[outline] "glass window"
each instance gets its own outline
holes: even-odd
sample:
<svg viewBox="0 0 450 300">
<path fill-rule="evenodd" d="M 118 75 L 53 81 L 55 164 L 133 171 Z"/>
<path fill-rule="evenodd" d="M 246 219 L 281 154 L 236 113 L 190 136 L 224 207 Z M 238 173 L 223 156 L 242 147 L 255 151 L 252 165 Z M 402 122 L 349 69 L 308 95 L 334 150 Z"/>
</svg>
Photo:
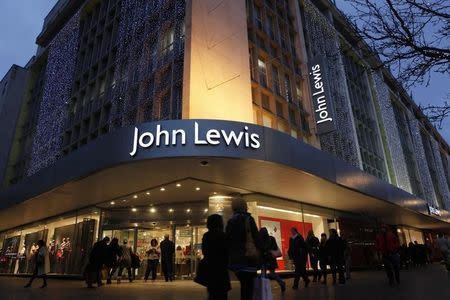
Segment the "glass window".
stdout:
<svg viewBox="0 0 450 300">
<path fill-rule="evenodd" d="M 278 68 L 276 66 L 272 65 L 272 78 L 273 90 L 277 95 L 281 95 L 280 85 L 279 78 Z"/>
<path fill-rule="evenodd" d="M 290 78 L 288 74 L 285 74 L 285 99 L 289 102 L 293 101 L 292 100 L 291 87 L 291 83 Z"/>
<path fill-rule="evenodd" d="M 168 29 L 167 29 L 165 33 L 162 36 L 160 48 L 160 51 L 161 55 L 164 55 L 173 50 L 174 44 L 174 28 L 172 27 Z"/>
<path fill-rule="evenodd" d="M 259 81 L 262 86 L 267 87 L 267 74 L 266 65 L 265 61 L 261 58 L 258 58 L 258 67 Z"/>
<path fill-rule="evenodd" d="M 282 103 L 281 103 L 277 101 L 276 104 L 276 110 L 277 116 L 281 117 L 283 118 L 284 116 L 283 107 Z"/>
<path fill-rule="evenodd" d="M 263 30 L 263 17 L 262 8 L 256 5 L 255 6 L 255 20 L 257 27 L 259 30 Z"/>
<path fill-rule="evenodd" d="M 267 114 L 263 114 L 263 126 L 267 126 L 266 127 L 272 128 L 272 118 L 271 116 Z"/>
<path fill-rule="evenodd" d="M 263 93 L 261 94 L 262 106 L 262 107 L 268 110 L 270 110 L 270 103 L 269 96 Z"/>
</svg>

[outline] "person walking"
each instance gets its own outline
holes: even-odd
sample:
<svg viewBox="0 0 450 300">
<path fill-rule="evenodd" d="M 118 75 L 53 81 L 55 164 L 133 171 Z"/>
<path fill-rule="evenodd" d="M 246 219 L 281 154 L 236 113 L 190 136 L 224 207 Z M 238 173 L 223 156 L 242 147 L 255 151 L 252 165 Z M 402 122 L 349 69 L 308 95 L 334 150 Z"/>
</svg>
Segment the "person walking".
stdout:
<svg viewBox="0 0 450 300">
<path fill-rule="evenodd" d="M 343 256 L 344 254 L 344 266 L 345 278 L 346 280 L 350 280 L 351 278 L 351 250 L 352 252 L 350 244 L 346 236 L 344 236 L 341 232 L 341 238 L 343 246 L 344 251 Z"/>
<path fill-rule="evenodd" d="M 307 252 L 307 246 L 305 240 L 295 227 L 290 229 L 292 235 L 289 242 L 289 247 L 288 254 L 290 259 L 293 260 L 295 267 L 295 271 L 293 289 L 298 289 L 298 285 L 301 277 L 304 279 L 305 288 L 309 286 L 310 281 L 306 273 L 306 266 L 308 253 Z"/>
<path fill-rule="evenodd" d="M 286 288 L 286 284 L 281 278 L 275 271 L 278 267 L 277 259 L 275 258 L 282 256 L 282 254 L 278 246 L 274 237 L 269 235 L 267 228 L 264 227 L 259 230 L 260 235 L 260 239 L 262 247 L 262 264 L 264 271 L 268 271 L 267 277 L 272 280 L 276 280 L 280 287 L 282 292 L 284 292 Z"/>
<path fill-rule="evenodd" d="M 126 269 L 128 273 L 128 279 L 130 283 L 133 281 L 131 266 L 132 267 L 131 249 L 128 245 L 128 241 L 125 239 L 122 246 L 120 246 L 120 250 L 121 256 L 119 262 L 118 274 L 117 279 L 117 283 L 119 284 L 121 283 L 122 275 L 123 270 Z"/>
<path fill-rule="evenodd" d="M 159 263 L 160 255 L 160 250 L 158 246 L 158 242 L 155 238 L 150 241 L 150 248 L 146 251 L 147 259 L 147 265 L 144 278 L 144 282 L 148 282 L 147 281 L 151 272 L 151 278 L 152 282 L 154 282 L 156 278 L 157 274 L 157 267 Z"/>
<path fill-rule="evenodd" d="M 43 284 L 40 288 L 44 288 L 47 286 L 47 282 L 46 275 L 49 271 L 50 266 L 49 263 L 49 258 L 47 248 L 44 241 L 40 239 L 37 243 L 38 248 L 34 255 L 33 259 L 35 260 L 34 269 L 32 276 L 29 281 L 25 286 L 25 288 L 27 288 L 31 287 L 32 283 L 36 277 L 41 277 L 43 280 Z"/>
<path fill-rule="evenodd" d="M 336 229 L 330 229 L 330 236 L 328 240 L 326 245 L 329 258 L 329 262 L 332 274 L 333 280 L 333 284 L 336 284 L 337 274 L 339 274 L 339 284 L 345 284 L 344 269 L 344 263 L 345 265 L 344 256 L 344 244 L 342 240 L 339 236 Z"/>
<path fill-rule="evenodd" d="M 260 265 L 261 255 L 261 245 L 258 230 L 254 219 L 248 211 L 247 203 L 241 197 L 233 198 L 232 205 L 232 209 L 233 213 L 232 217 L 228 220 L 226 228 L 226 239 L 229 251 L 229 269 L 234 272 L 240 283 L 240 288 L 241 300 L 252 300 L 253 294 L 254 282 L 257 275 L 257 271 Z"/>
<path fill-rule="evenodd" d="M 226 300 L 228 297 L 227 293 L 231 288 L 230 280 L 227 268 L 228 264 L 228 250 L 225 233 L 223 229 L 224 225 L 222 217 L 216 213 L 208 217 L 207 222 L 207 227 L 208 231 L 203 235 L 202 242 L 202 250 L 204 257 L 202 261 L 204 269 L 202 276 L 207 288 L 209 300 Z"/>
<path fill-rule="evenodd" d="M 328 259 L 329 255 L 327 249 L 327 235 L 324 233 L 322 233 L 321 236 L 319 248 L 319 255 L 318 253 L 319 259 L 320 270 L 319 277 L 319 282 L 322 277 L 323 279 L 322 283 L 325 284 L 327 283 L 327 271 Z"/>
<path fill-rule="evenodd" d="M 171 241 L 169 240 L 169 236 L 167 233 L 164 237 L 164 240 L 160 243 L 161 255 L 161 262 L 162 272 L 164 276 L 166 282 L 174 280 L 173 279 L 173 263 L 175 251 L 175 244 Z"/>
<path fill-rule="evenodd" d="M 400 285 L 400 265 L 399 246 L 399 242 L 397 237 L 387 225 L 383 225 L 380 231 L 376 237 L 376 249 L 381 257 L 383 262 L 388 279 L 391 286 L 395 285 L 395 282 Z"/>
<path fill-rule="evenodd" d="M 443 259 L 446 264 L 448 263 L 448 258 L 450 249 L 448 239 L 441 233 L 440 233 L 436 241 L 437 248 L 440 250 Z"/>
<path fill-rule="evenodd" d="M 88 264 L 85 271 L 87 287 L 92 289 L 94 281 L 96 282 L 98 287 L 102 286 L 101 271 L 103 266 L 107 260 L 108 253 L 107 249 L 110 238 L 105 236 L 102 240 L 95 242 L 90 252 L 89 257 Z"/>
<path fill-rule="evenodd" d="M 107 280 L 107 284 L 111 284 L 111 280 L 113 275 L 117 269 L 118 267 L 119 260 L 122 255 L 121 254 L 121 250 L 119 244 L 119 242 L 117 238 L 113 238 L 110 243 L 107 247 L 107 256 L 105 264 L 108 269 Z"/>
<path fill-rule="evenodd" d="M 306 241 L 309 257 L 311 267 L 313 270 L 313 282 L 317 282 L 319 275 L 318 269 L 318 265 L 319 259 L 318 260 L 320 240 L 314 235 L 314 231 L 310 230 L 307 237 Z"/>
</svg>

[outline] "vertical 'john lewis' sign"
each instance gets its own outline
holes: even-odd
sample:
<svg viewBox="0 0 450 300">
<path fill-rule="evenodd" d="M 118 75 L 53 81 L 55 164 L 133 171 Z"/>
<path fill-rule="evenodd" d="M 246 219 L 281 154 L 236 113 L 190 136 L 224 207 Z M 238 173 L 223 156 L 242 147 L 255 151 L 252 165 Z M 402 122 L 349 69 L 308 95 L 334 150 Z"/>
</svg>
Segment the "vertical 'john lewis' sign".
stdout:
<svg viewBox="0 0 450 300">
<path fill-rule="evenodd" d="M 334 110 L 332 106 L 328 83 L 324 61 L 322 57 L 316 57 L 310 61 L 308 65 L 309 70 L 310 87 L 314 110 L 317 134 L 323 134 L 335 130 Z"/>
</svg>

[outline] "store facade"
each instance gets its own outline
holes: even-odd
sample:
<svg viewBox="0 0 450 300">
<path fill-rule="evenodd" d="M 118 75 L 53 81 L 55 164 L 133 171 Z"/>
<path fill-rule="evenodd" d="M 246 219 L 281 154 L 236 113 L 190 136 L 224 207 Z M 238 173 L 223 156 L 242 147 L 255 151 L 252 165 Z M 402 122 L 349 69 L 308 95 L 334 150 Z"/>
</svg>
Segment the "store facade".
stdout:
<svg viewBox="0 0 450 300">
<path fill-rule="evenodd" d="M 287 255 L 290 227 L 296 227 L 305 236 L 311 229 L 317 237 L 334 227 L 352 243 L 355 266 L 372 266 L 376 258 L 372 243 L 376 228 L 380 223 L 390 224 L 406 233 L 405 241 L 424 239 L 422 231 L 448 231 L 450 214 L 442 209 L 439 216 L 430 215 L 425 201 L 374 177 L 288 135 L 266 127 L 241 122 L 202 120 L 179 120 L 147 123 L 118 130 L 107 135 L 59 161 L 0 194 L 1 243 L 0 272 L 4 274 L 28 274 L 32 269 L 31 255 L 38 239 L 44 239 L 49 247 L 51 257 L 51 274 L 80 275 L 93 242 L 104 236 L 117 237 L 121 244 L 125 238 L 143 260 L 151 238 L 161 240 L 167 233 L 175 242 L 177 250 L 175 261 L 178 278 L 191 278 L 201 257 L 201 239 L 204 232 L 207 215 L 217 212 L 229 218 L 231 199 L 239 194 L 248 202 L 250 211 L 260 227 L 266 227 L 277 240 L 284 255 L 279 259 L 280 271 L 293 269 Z M 145 262 L 136 274 L 141 277 L 145 269 Z"/>
</svg>

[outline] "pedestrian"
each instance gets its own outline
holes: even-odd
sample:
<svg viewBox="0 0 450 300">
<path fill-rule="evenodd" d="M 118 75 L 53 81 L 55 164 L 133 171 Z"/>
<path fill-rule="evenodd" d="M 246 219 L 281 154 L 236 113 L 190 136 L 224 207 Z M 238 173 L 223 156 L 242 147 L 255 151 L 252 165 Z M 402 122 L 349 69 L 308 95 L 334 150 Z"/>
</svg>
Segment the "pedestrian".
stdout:
<svg viewBox="0 0 450 300">
<path fill-rule="evenodd" d="M 40 288 L 45 288 L 47 285 L 46 275 L 49 271 L 50 266 L 49 263 L 49 258 L 47 248 L 44 241 L 40 239 L 37 243 L 38 248 L 34 255 L 33 259 L 35 260 L 34 269 L 32 276 L 29 281 L 25 286 L 25 288 L 27 288 L 31 287 L 32 283 L 36 277 L 41 277 L 43 280 L 43 284 Z"/>
<path fill-rule="evenodd" d="M 323 280 L 322 283 L 325 284 L 327 283 L 327 272 L 328 258 L 329 256 L 327 248 L 327 235 L 324 233 L 322 233 L 321 236 L 319 248 L 319 260 L 320 268 L 319 281 L 323 276 Z"/>
<path fill-rule="evenodd" d="M 169 236 L 167 233 L 164 237 L 164 240 L 160 243 L 161 255 L 161 262 L 162 272 L 164 276 L 166 282 L 174 280 L 173 279 L 173 263 L 175 251 L 175 244 L 171 241 L 169 240 Z"/>
<path fill-rule="evenodd" d="M 123 243 L 124 244 L 120 246 L 120 250 L 121 256 L 120 258 L 118 271 L 117 282 L 119 284 L 121 283 L 122 275 L 123 270 L 126 269 L 128 273 L 128 279 L 130 283 L 133 281 L 131 266 L 132 268 L 132 265 L 131 250 L 126 239 L 124 239 Z"/>
<path fill-rule="evenodd" d="M 444 263 L 447 263 L 448 261 L 449 250 L 450 250 L 448 239 L 441 233 L 440 233 L 436 241 L 436 244 L 441 253 Z"/>
<path fill-rule="evenodd" d="M 278 267 L 277 258 L 282 256 L 281 252 L 274 237 L 269 235 L 267 228 L 264 227 L 259 230 L 260 235 L 260 239 L 262 248 L 262 260 L 263 260 L 262 264 L 264 271 L 268 271 L 267 278 L 277 281 L 280 287 L 282 292 L 284 292 L 286 288 L 286 284 L 281 278 L 275 271 Z"/>
<path fill-rule="evenodd" d="M 330 229 L 330 236 L 327 242 L 327 250 L 329 257 L 329 262 L 332 275 L 333 279 L 333 284 L 336 284 L 337 274 L 339 275 L 339 284 L 345 284 L 344 269 L 345 260 L 344 255 L 344 248 L 345 246 L 342 239 L 339 236 L 336 229 Z"/>
<path fill-rule="evenodd" d="M 160 249 L 158 246 L 158 242 L 155 238 L 150 241 L 150 248 L 146 251 L 147 259 L 147 265 L 144 278 L 144 282 L 147 282 L 148 279 L 151 272 L 151 278 L 152 282 L 154 282 L 157 276 L 157 268 L 159 263 L 160 255 Z"/>
<path fill-rule="evenodd" d="M 319 247 L 320 243 L 319 239 L 315 236 L 313 231 L 311 230 L 310 230 L 307 237 L 306 241 L 309 257 L 310 264 L 312 269 L 313 269 L 313 282 L 317 282 L 319 274 L 318 269 L 318 263 Z"/>
<path fill-rule="evenodd" d="M 260 265 L 261 255 L 261 247 L 258 230 L 254 219 L 248 211 L 247 203 L 240 197 L 235 197 L 232 202 L 232 207 L 233 215 L 228 221 L 226 228 L 226 238 L 229 249 L 229 268 L 234 272 L 240 283 L 240 290 L 241 300 L 252 300 L 253 294 L 254 282 L 257 275 L 257 271 Z"/>
<path fill-rule="evenodd" d="M 107 284 L 111 284 L 111 280 L 113 275 L 117 269 L 118 268 L 119 260 L 122 255 L 121 254 L 121 250 L 119 244 L 119 242 L 117 238 L 113 238 L 107 248 L 107 257 L 105 265 L 106 265 L 108 271 L 107 274 Z"/>
<path fill-rule="evenodd" d="M 294 261 L 295 271 L 293 289 L 298 289 L 298 285 L 301 277 L 303 278 L 304 282 L 305 288 L 309 286 L 310 281 L 307 276 L 306 269 L 307 257 L 308 255 L 307 250 L 307 246 L 305 240 L 295 227 L 291 228 L 292 235 L 289 242 L 289 247 L 288 254 L 290 259 Z"/>
<path fill-rule="evenodd" d="M 204 270 L 202 276 L 207 288 L 209 300 L 225 300 L 229 297 L 226 295 L 231 288 L 230 280 L 227 268 L 228 264 L 228 249 L 226 241 L 226 237 L 224 231 L 224 225 L 222 217 L 216 213 L 207 218 L 207 227 L 208 231 L 203 235 L 202 242 L 202 250 L 204 257 L 202 261 Z"/>
<path fill-rule="evenodd" d="M 417 267 L 417 253 L 416 248 L 413 242 L 409 242 L 408 245 L 408 255 L 410 259 L 412 268 L 413 267 Z"/>
<path fill-rule="evenodd" d="M 399 242 L 397 237 L 387 225 L 383 225 L 380 231 L 376 237 L 376 248 L 378 252 L 381 256 L 389 282 L 392 287 L 395 283 L 400 284 L 400 263 L 399 246 Z"/>
<path fill-rule="evenodd" d="M 110 239 L 109 237 L 104 237 L 103 239 L 95 243 L 90 251 L 88 264 L 85 271 L 87 286 L 89 288 L 93 288 L 94 281 L 96 282 L 98 287 L 102 286 L 101 272 L 103 265 L 107 262 L 108 252 L 107 248 L 109 243 Z"/>
</svg>

